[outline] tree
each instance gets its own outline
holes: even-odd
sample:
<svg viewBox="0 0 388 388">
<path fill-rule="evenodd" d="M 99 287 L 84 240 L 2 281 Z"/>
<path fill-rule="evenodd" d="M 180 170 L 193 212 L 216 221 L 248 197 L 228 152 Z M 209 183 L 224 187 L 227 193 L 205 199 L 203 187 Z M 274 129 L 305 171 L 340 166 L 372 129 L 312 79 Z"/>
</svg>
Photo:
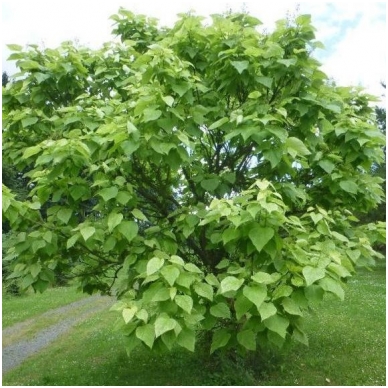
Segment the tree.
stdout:
<svg viewBox="0 0 388 388">
<path fill-rule="evenodd" d="M 372 210 L 367 214 L 360 216 L 361 221 L 365 223 L 371 222 L 382 221 L 386 221 L 386 205 L 385 201 L 380 203 L 376 208 Z M 386 136 L 386 109 L 381 106 L 376 106 L 375 109 L 376 122 L 378 127 L 383 135 Z M 386 148 L 385 143 L 383 147 L 382 147 L 384 155 L 383 161 L 378 165 L 372 165 L 372 174 L 380 177 L 385 183 L 386 179 Z M 380 243 L 375 247 L 382 253 L 386 251 L 386 240 L 377 242 Z M 386 85 L 382 82 L 381 85 L 386 90 Z M 386 194 L 385 189 L 383 194 Z"/>
<path fill-rule="evenodd" d="M 185 13 L 171 29 L 158 29 L 156 22 L 122 9 L 113 18 L 122 43 L 107 43 L 99 50 L 76 48 L 68 41 L 56 49 L 41 50 L 32 45 L 25 51 L 17 45 L 9 45 L 20 71 L 11 87 L 3 91 L 3 135 L 4 159 L 28 177 L 29 196 L 25 201 L 17 200 L 9 188 L 3 187 L 3 212 L 15 233 L 8 256 L 14 264 L 13 276 L 21 279 L 22 285 L 42 292 L 53 278 L 54 269 L 78 280 L 83 292 L 99 291 L 116 295 L 128 352 L 141 343 L 151 348 L 170 348 L 175 344 L 194 351 L 198 331 L 212 334 L 211 351 L 230 348 L 253 350 L 268 343 L 280 346 L 290 338 L 307 343 L 301 320 L 309 304 L 330 293 L 344 299 L 343 284 L 358 266 L 371 266 L 378 255 L 369 244 L 384 232 L 383 224 L 358 225 L 354 212 L 367 212 L 382 201 L 381 179 L 370 174 L 372 164 L 381 162 L 384 139 L 373 120 L 372 98 L 359 88 L 337 87 L 330 82 L 310 53 L 321 44 L 314 40 L 314 30 L 307 15 L 298 16 L 294 22 L 279 21 L 273 33 L 258 33 L 259 20 L 246 14 L 213 15 L 213 24 L 204 26 L 201 17 Z"/>
<path fill-rule="evenodd" d="M 9 77 L 7 73 L 5 72 L 3 72 L 2 75 L 2 86 L 6 86 L 7 85 L 9 81 Z"/>
</svg>

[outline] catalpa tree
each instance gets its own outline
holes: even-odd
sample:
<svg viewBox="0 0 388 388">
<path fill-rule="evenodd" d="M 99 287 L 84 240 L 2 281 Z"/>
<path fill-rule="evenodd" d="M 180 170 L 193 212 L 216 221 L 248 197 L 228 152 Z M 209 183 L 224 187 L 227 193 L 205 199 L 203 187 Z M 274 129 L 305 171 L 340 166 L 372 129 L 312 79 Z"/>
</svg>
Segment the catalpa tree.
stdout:
<svg viewBox="0 0 388 388">
<path fill-rule="evenodd" d="M 181 15 L 174 27 L 159 29 L 156 21 L 120 8 L 114 32 L 122 41 L 104 44 L 100 50 L 91 50 L 66 42 L 56 49 L 9 45 L 20 71 L 3 91 L 3 161 L 23 173 L 28 182 L 29 197 L 20 201 L 7 187 L 3 187 L 3 212 L 12 230 L 6 259 L 12 262 L 14 278 L 20 278 L 22 287 L 43 291 L 54 279 L 54 272 L 77 280 L 83 292 L 99 292 L 115 295 L 128 351 L 142 343 L 151 348 L 172 348 L 175 344 L 193 351 L 200 331 L 211 334 L 210 352 L 223 348 L 254 350 L 269 343 L 279 346 L 291 338 L 307 344 L 301 321 L 309 305 L 329 293 L 344 299 L 344 283 L 357 266 L 371 266 L 377 254 L 370 246 L 385 230 L 382 224 L 359 225 L 354 213 L 366 212 L 382 201 L 381 179 L 370 174 L 372 164 L 382 162 L 384 139 L 375 125 L 371 96 L 355 88 L 334 86 L 311 54 L 321 44 L 315 40 L 309 16 L 301 15 L 293 21 L 281 20 L 272 33 L 259 32 L 257 19 L 246 14 L 212 15 L 212 24 L 205 25 L 201 16 Z"/>
</svg>

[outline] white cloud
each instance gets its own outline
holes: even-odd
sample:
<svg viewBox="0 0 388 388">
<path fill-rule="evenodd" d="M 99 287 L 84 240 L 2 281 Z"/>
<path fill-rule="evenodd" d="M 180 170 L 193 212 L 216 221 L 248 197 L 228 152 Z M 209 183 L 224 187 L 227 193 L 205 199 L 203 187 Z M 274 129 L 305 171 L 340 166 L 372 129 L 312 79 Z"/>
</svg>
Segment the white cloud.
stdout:
<svg viewBox="0 0 388 388">
<path fill-rule="evenodd" d="M 386 80 L 386 47 L 387 43 L 385 3 L 373 2 L 347 2 L 325 3 L 316 5 L 310 4 L 305 7 L 313 15 L 312 20 L 317 29 L 317 39 L 325 44 L 326 50 L 317 54 L 323 65 L 323 71 L 341 85 L 360 85 L 366 88 L 369 93 L 380 96 L 383 90 L 379 82 Z"/>
<path fill-rule="evenodd" d="M 342 84 L 357 85 L 362 85 L 368 88 L 379 94 L 381 92 L 380 81 L 385 81 L 386 71 L 386 54 L 385 50 L 386 44 L 386 39 L 383 33 L 385 27 L 382 22 L 376 22 L 371 25 L 368 20 L 362 19 L 356 27 L 347 30 L 345 34 L 338 43 L 330 56 L 326 58 L 323 68 L 326 73 L 332 75 L 336 80 Z"/>
</svg>

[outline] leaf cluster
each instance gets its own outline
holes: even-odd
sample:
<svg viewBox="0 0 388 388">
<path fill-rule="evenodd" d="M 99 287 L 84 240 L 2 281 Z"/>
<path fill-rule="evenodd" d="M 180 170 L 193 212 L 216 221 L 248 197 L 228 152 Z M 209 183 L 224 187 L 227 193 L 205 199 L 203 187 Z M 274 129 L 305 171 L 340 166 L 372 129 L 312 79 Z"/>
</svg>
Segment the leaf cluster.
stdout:
<svg viewBox="0 0 388 388">
<path fill-rule="evenodd" d="M 369 243 L 382 237 L 384 224 L 358 226 L 354 211 L 366 212 L 382 201 L 381 177 L 370 175 L 371 165 L 381 163 L 383 137 L 373 121 L 372 97 L 358 89 L 338 87 L 330 83 L 311 53 L 319 45 L 308 15 L 298 16 L 292 24 L 281 20 L 273 33 L 258 33 L 259 20 L 245 14 L 213 15 L 211 24 L 205 26 L 201 17 L 183 14 L 172 29 L 159 29 L 155 21 L 122 9 L 113 17 L 121 43 L 107 42 L 101 49 L 92 50 L 66 42 L 56 49 L 9 47 L 20 71 L 3 90 L 3 145 L 5 162 L 23 174 L 28 190 L 27 198 L 17 198 L 8 187 L 3 187 L 3 212 L 13 232 L 7 257 L 14 265 L 11 277 L 20 279 L 22 287 L 43 291 L 53 280 L 55 271 L 77 280 L 82 291 L 115 294 L 119 300 L 115 307 L 122 315 L 119 327 L 127 336 L 127 351 L 142 343 L 151 348 L 171 348 L 176 344 L 193 351 L 198 331 L 212 332 L 210 352 L 229 347 L 247 351 L 270 344 L 280 346 L 291 338 L 307 344 L 301 321 L 310 304 L 328 293 L 344 298 L 344 283 L 358 265 L 373 265 L 376 255 Z"/>
</svg>

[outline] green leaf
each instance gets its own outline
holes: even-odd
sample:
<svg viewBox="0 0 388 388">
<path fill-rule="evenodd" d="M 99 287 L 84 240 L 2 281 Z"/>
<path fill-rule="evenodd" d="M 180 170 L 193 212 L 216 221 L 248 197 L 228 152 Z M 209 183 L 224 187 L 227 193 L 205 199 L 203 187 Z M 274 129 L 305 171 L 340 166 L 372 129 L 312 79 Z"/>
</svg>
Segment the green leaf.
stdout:
<svg viewBox="0 0 388 388">
<path fill-rule="evenodd" d="M 336 104 L 332 103 L 334 104 L 324 104 L 323 107 L 334 112 L 338 114 L 341 113 L 341 107 Z"/>
<path fill-rule="evenodd" d="M 143 326 L 139 326 L 136 330 L 136 336 L 141 340 L 150 348 L 152 348 L 154 341 L 155 337 L 154 326 L 150 324 L 148 324 Z"/>
<path fill-rule="evenodd" d="M 122 221 L 118 226 L 117 228 L 122 235 L 130 242 L 135 238 L 138 232 L 138 226 L 136 222 L 132 221 Z"/>
<path fill-rule="evenodd" d="M 183 260 L 183 259 L 178 256 L 174 255 L 172 255 L 169 259 L 171 262 L 180 266 L 184 266 L 185 264 Z"/>
<path fill-rule="evenodd" d="M 162 111 L 150 108 L 146 108 L 143 112 L 144 118 L 144 122 L 154 121 L 158 119 L 162 114 Z"/>
<path fill-rule="evenodd" d="M 120 224 L 123 218 L 123 215 L 120 213 L 113 213 L 112 211 L 108 217 L 108 222 L 107 220 L 108 227 L 108 231 L 111 232 L 112 232 L 115 227 Z"/>
<path fill-rule="evenodd" d="M 258 310 L 260 314 L 263 321 L 277 313 L 277 310 L 274 304 L 272 303 L 268 303 L 264 302 L 264 304 L 263 302 Z"/>
<path fill-rule="evenodd" d="M 169 107 L 173 107 L 172 106 L 174 102 L 174 98 L 171 96 L 165 96 L 161 98 L 163 99 L 163 100 Z"/>
<path fill-rule="evenodd" d="M 136 133 L 138 130 L 136 126 L 130 121 L 128 119 L 127 124 L 127 131 L 129 134 L 134 133 Z"/>
<path fill-rule="evenodd" d="M 358 190 L 358 187 L 356 183 L 352 181 L 341 181 L 339 185 L 345 191 L 352 194 L 357 194 Z"/>
<path fill-rule="evenodd" d="M 284 128 L 275 126 L 271 125 L 273 126 L 268 126 L 268 131 L 276 136 L 279 140 L 283 142 L 287 139 L 288 135 L 288 133 Z"/>
<path fill-rule="evenodd" d="M 23 50 L 23 46 L 15 44 L 8 44 L 6 45 L 10 51 L 21 51 Z"/>
<path fill-rule="evenodd" d="M 225 329 L 221 329 L 217 331 L 213 333 L 213 335 L 210 353 L 212 354 L 213 352 L 219 348 L 226 346 L 230 339 L 231 338 L 231 334 Z"/>
<path fill-rule="evenodd" d="M 307 266 L 303 268 L 302 272 L 304 277 L 306 281 L 306 285 L 308 286 L 312 284 L 316 281 L 325 277 L 325 269 L 321 268 L 317 268 L 309 266 Z"/>
<path fill-rule="evenodd" d="M 218 187 L 220 183 L 219 179 L 215 178 L 211 178 L 213 179 L 208 179 L 201 181 L 201 186 L 206 190 L 210 192 L 214 192 L 214 190 Z"/>
<path fill-rule="evenodd" d="M 191 313 L 193 306 L 193 301 L 191 297 L 187 295 L 177 295 L 174 300 L 177 305 L 189 314 Z"/>
<path fill-rule="evenodd" d="M 61 208 L 58 212 L 57 214 L 57 218 L 63 222 L 64 224 L 68 224 L 69 221 L 72 215 L 72 209 Z"/>
<path fill-rule="evenodd" d="M 228 276 L 222 280 L 220 286 L 220 294 L 224 294 L 230 291 L 236 291 L 241 287 L 244 282 L 244 279 L 239 279 L 235 277 L 231 276 Z"/>
<path fill-rule="evenodd" d="M 334 170 L 335 166 L 332 162 L 326 159 L 319 161 L 318 164 L 323 170 L 329 174 Z"/>
<path fill-rule="evenodd" d="M 199 273 L 201 274 L 204 272 L 200 270 L 195 264 L 191 263 L 186 263 L 184 266 L 184 267 L 187 271 L 195 273 Z"/>
<path fill-rule="evenodd" d="M 46 244 L 44 240 L 35 240 L 34 242 L 33 240 L 32 247 L 32 252 L 35 253 L 40 249 L 45 247 L 46 245 Z"/>
<path fill-rule="evenodd" d="M 26 128 L 36 123 L 37 121 L 38 123 L 38 118 L 36 117 L 28 117 L 30 118 L 26 118 L 22 120 L 22 124 L 23 128 Z"/>
<path fill-rule="evenodd" d="M 228 242 L 239 238 L 241 234 L 239 230 L 234 228 L 229 228 L 225 230 L 222 235 L 223 244 L 226 245 Z"/>
<path fill-rule="evenodd" d="M 278 43 L 270 42 L 269 41 L 267 50 L 263 53 L 263 57 L 265 58 L 278 57 L 282 57 L 284 53 L 284 51 L 281 46 Z"/>
<path fill-rule="evenodd" d="M 92 236 L 95 234 L 96 230 L 94 227 L 90 226 L 83 226 L 80 230 L 80 232 L 85 241 L 86 241 Z"/>
<path fill-rule="evenodd" d="M 208 284 L 212 286 L 219 287 L 220 284 L 217 278 L 213 273 L 208 273 L 210 274 L 206 275 L 205 279 Z"/>
<path fill-rule="evenodd" d="M 255 351 L 256 349 L 256 337 L 255 333 L 251 330 L 245 330 L 243 331 L 238 333 L 237 336 L 237 341 L 244 347 L 248 350 Z"/>
<path fill-rule="evenodd" d="M 339 282 L 331 278 L 325 278 L 321 280 L 320 279 L 319 284 L 323 290 L 330 292 L 336 295 L 339 299 L 344 300 L 344 291 Z"/>
<path fill-rule="evenodd" d="M 333 231 L 332 230 L 331 234 L 333 237 L 342 242 L 348 243 L 349 241 L 347 237 L 337 232 Z"/>
<path fill-rule="evenodd" d="M 70 193 L 73 199 L 76 201 L 83 197 L 84 195 L 88 193 L 88 188 L 84 186 L 80 185 L 76 185 L 70 188 Z"/>
<path fill-rule="evenodd" d="M 78 239 L 79 238 L 79 234 L 76 234 L 74 235 L 70 238 L 68 239 L 67 244 L 67 249 L 69 249 L 74 246 L 74 245 Z"/>
<path fill-rule="evenodd" d="M 141 320 L 145 322 L 146 323 L 147 323 L 149 315 L 148 314 L 147 310 L 143 309 L 140 309 L 142 310 L 136 312 L 136 317 Z"/>
<path fill-rule="evenodd" d="M 248 235 L 250 239 L 256 248 L 259 253 L 264 247 L 272 238 L 274 235 L 274 230 L 271 228 L 267 227 L 263 227 L 259 225 L 255 225 L 249 232 Z"/>
<path fill-rule="evenodd" d="M 51 231 L 48 231 L 44 233 L 43 238 L 46 242 L 50 243 L 52 242 L 53 234 Z"/>
<path fill-rule="evenodd" d="M 182 83 L 180 84 L 172 84 L 171 87 L 173 91 L 175 91 L 181 98 L 190 88 L 190 84 L 186 83 Z"/>
<path fill-rule="evenodd" d="M 267 295 L 267 289 L 265 285 L 259 284 L 261 285 L 245 286 L 244 285 L 243 292 L 244 296 L 253 303 L 254 303 L 257 308 L 259 309 L 260 307 Z"/>
<path fill-rule="evenodd" d="M 140 147 L 140 144 L 132 141 L 130 140 L 128 140 L 121 143 L 121 147 L 123 150 L 126 156 L 130 156 L 134 152 Z"/>
<path fill-rule="evenodd" d="M 321 220 L 323 219 L 323 218 L 322 214 L 318 213 L 319 214 L 312 212 L 311 211 L 310 216 L 313 221 L 315 225 L 316 224 Z"/>
<path fill-rule="evenodd" d="M 34 202 L 28 203 L 28 206 L 30 209 L 37 210 L 41 209 L 41 205 L 40 203 L 36 201 L 37 202 Z"/>
<path fill-rule="evenodd" d="M 29 269 L 32 276 L 35 278 L 38 276 L 42 269 L 42 267 L 39 263 L 35 263 L 31 265 L 30 265 Z"/>
<path fill-rule="evenodd" d="M 300 139 L 293 137 L 288 137 L 286 140 L 285 144 L 287 151 L 291 156 L 295 158 L 297 156 L 303 156 L 310 155 L 311 153 Z"/>
<path fill-rule="evenodd" d="M 42 293 L 47 289 L 50 284 L 48 281 L 45 281 L 41 279 L 39 279 L 32 285 L 35 291 Z"/>
<path fill-rule="evenodd" d="M 180 274 L 180 270 L 176 267 L 172 265 L 169 265 L 162 268 L 161 272 L 163 276 L 169 284 L 171 286 L 173 286 L 176 280 L 179 276 Z"/>
<path fill-rule="evenodd" d="M 201 283 L 197 283 L 194 285 L 194 289 L 197 294 L 211 301 L 213 301 L 213 288 L 209 284 Z"/>
<path fill-rule="evenodd" d="M 226 303 L 219 303 L 215 305 L 210 307 L 210 312 L 213 316 L 221 318 L 230 318 L 230 312 L 229 308 Z"/>
<path fill-rule="evenodd" d="M 295 22 L 299 25 L 304 26 L 309 26 L 311 23 L 311 15 L 307 14 L 304 14 L 300 15 L 295 18 Z"/>
<path fill-rule="evenodd" d="M 278 59 L 277 62 L 283 64 L 288 68 L 289 66 L 294 65 L 297 63 L 297 59 L 295 58 L 292 58 L 288 59 Z"/>
<path fill-rule="evenodd" d="M 175 328 L 177 323 L 174 319 L 170 318 L 167 314 L 163 313 L 156 319 L 154 326 L 155 326 L 155 334 L 156 338 L 160 336 L 164 333 L 174 329 Z"/>
<path fill-rule="evenodd" d="M 126 324 L 130 322 L 135 315 L 138 310 L 139 309 L 135 306 L 128 308 L 124 308 L 122 311 L 122 315 Z"/>
<path fill-rule="evenodd" d="M 173 143 L 166 143 L 158 141 L 154 139 L 152 139 L 150 143 L 151 146 L 157 153 L 165 155 L 168 155 L 171 149 L 176 148 L 176 145 Z"/>
<path fill-rule="evenodd" d="M 236 318 L 239 320 L 244 314 L 248 312 L 253 305 L 254 304 L 243 295 L 239 294 L 241 295 L 238 295 L 235 301 L 234 306 L 236 313 Z"/>
<path fill-rule="evenodd" d="M 355 264 L 361 255 L 361 251 L 357 249 L 353 250 L 349 249 L 345 251 L 347 252 L 346 253 L 353 262 Z"/>
<path fill-rule="evenodd" d="M 239 74 L 242 74 L 243 71 L 249 68 L 249 62 L 247 61 L 230 61 L 231 65 L 236 69 Z"/>
<path fill-rule="evenodd" d="M 249 100 L 250 99 L 257 99 L 263 94 L 258 91 L 254 91 L 252 92 L 248 95 Z"/>
<path fill-rule="evenodd" d="M 264 325 L 270 330 L 278 334 L 279 335 L 283 338 L 285 338 L 287 333 L 287 328 L 289 325 L 289 320 L 277 314 L 269 318 L 264 321 Z"/>
<path fill-rule="evenodd" d="M 330 236 L 331 234 L 330 230 L 329 229 L 326 221 L 324 220 L 322 220 L 318 222 L 317 227 L 317 231 L 321 234 Z"/>
<path fill-rule="evenodd" d="M 257 272 L 251 277 L 256 283 L 263 284 L 269 284 L 274 283 L 275 280 L 274 280 L 272 276 L 267 273 L 263 272 Z"/>
<path fill-rule="evenodd" d="M 226 259 L 221 260 L 218 264 L 217 264 L 215 268 L 218 269 L 222 269 L 227 268 L 230 264 L 230 260 Z"/>
<path fill-rule="evenodd" d="M 234 184 L 236 180 L 236 173 L 232 172 L 228 173 L 224 173 L 222 176 L 223 179 L 232 184 Z"/>
<path fill-rule="evenodd" d="M 134 209 L 133 211 L 132 209 L 132 213 L 134 216 L 136 218 L 143 221 L 148 221 L 147 217 L 138 209 Z"/>
<path fill-rule="evenodd" d="M 303 314 L 301 311 L 299 306 L 293 299 L 289 298 L 285 298 L 284 300 L 283 298 L 282 304 L 285 311 L 290 314 L 293 315 L 303 316 Z"/>
<path fill-rule="evenodd" d="M 182 272 L 179 276 L 177 280 L 176 279 L 176 284 L 177 284 L 185 288 L 190 289 L 190 287 L 195 280 L 196 280 L 196 276 L 194 274 L 185 272 Z"/>
<path fill-rule="evenodd" d="M 37 145 L 38 146 L 29 147 L 25 150 L 23 154 L 22 159 L 27 159 L 32 156 L 38 154 L 42 150 L 41 146 Z"/>
<path fill-rule="evenodd" d="M 117 195 L 116 199 L 118 203 L 123 204 L 121 205 L 126 205 L 132 197 L 131 194 L 125 191 L 120 191 Z"/>
<path fill-rule="evenodd" d="M 147 276 L 149 276 L 155 273 L 161 268 L 162 268 L 165 260 L 158 257 L 153 257 L 152 259 L 148 261 L 147 266 L 147 271 L 146 269 Z M 178 275 L 179 277 L 179 274 Z"/>
<path fill-rule="evenodd" d="M 268 88 L 271 88 L 273 80 L 273 79 L 269 77 L 265 77 L 261 76 L 262 77 L 257 77 L 256 80 L 260 83 Z"/>
<path fill-rule="evenodd" d="M 194 352 L 195 348 L 195 331 L 191 330 L 187 328 L 183 328 L 181 332 L 179 334 L 177 338 L 177 342 L 180 346 L 185 348 L 192 352 Z"/>
<path fill-rule="evenodd" d="M 283 153 L 284 152 L 280 149 L 275 149 L 277 148 L 273 149 L 270 149 L 263 152 L 263 154 L 264 158 L 268 160 L 271 164 L 271 167 L 274 168 L 279 164 L 282 159 Z"/>
<path fill-rule="evenodd" d="M 112 187 L 101 189 L 98 193 L 104 200 L 106 202 L 110 200 L 111 199 L 116 198 L 116 197 L 118 193 L 118 188 L 115 186 L 110 186 Z"/>
<path fill-rule="evenodd" d="M 229 118 L 227 117 L 223 117 L 225 118 L 222 118 L 218 120 L 211 125 L 209 126 L 209 130 L 212 130 L 217 128 L 221 126 L 229 121 Z"/>
</svg>

